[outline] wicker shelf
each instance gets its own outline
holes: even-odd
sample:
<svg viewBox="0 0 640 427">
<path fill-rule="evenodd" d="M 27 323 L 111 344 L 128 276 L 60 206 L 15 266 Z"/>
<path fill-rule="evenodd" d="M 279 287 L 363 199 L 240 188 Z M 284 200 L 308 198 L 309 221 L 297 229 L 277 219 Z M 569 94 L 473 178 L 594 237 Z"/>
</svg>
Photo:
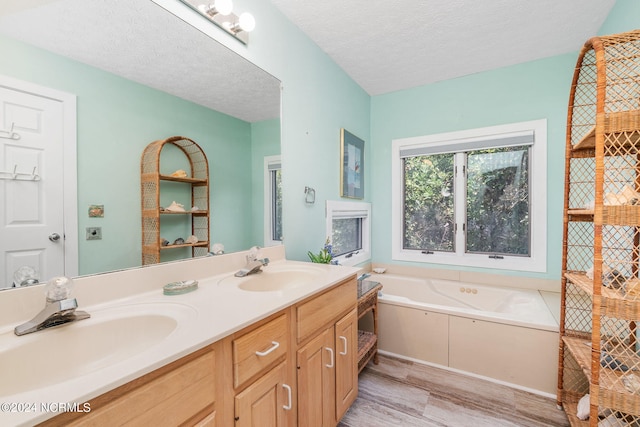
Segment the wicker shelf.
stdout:
<svg viewBox="0 0 640 427">
<path fill-rule="evenodd" d="M 584 272 L 566 272 L 564 275 L 570 282 L 577 286 L 586 293 L 592 297 L 594 293 L 594 289 L 593 280 L 588 278 Z M 612 289 L 602 286 L 601 289 L 601 295 L 609 299 L 616 299 L 620 300 L 624 299 L 624 295 L 621 294 L 618 290 Z"/>
<path fill-rule="evenodd" d="M 167 250 L 179 248 L 192 247 L 205 247 L 205 248 L 209 246 L 209 243 L 206 241 L 202 241 L 204 242 L 199 242 L 191 244 L 187 243 L 183 244 L 175 244 L 163 246 L 160 247 L 160 250 Z"/>
<path fill-rule="evenodd" d="M 209 178 L 207 158 L 203 150 L 191 139 L 179 135 L 162 140 L 154 141 L 148 145 L 143 152 L 141 160 L 141 190 L 142 212 L 142 265 L 159 263 L 161 251 L 183 248 L 191 248 L 191 257 L 207 255 L 209 244 Z M 161 209 L 160 204 L 161 183 L 165 181 L 183 183 L 187 184 L 189 193 L 190 206 L 207 207 L 196 211 L 175 212 Z M 190 222 L 191 233 L 198 238 L 198 243 L 163 246 L 161 234 L 161 217 L 167 218 L 174 215 L 182 220 Z M 160 173 L 160 155 L 163 148 L 170 145 L 178 148 L 186 157 L 190 166 L 188 176 L 180 177 Z"/>
<path fill-rule="evenodd" d="M 372 281 L 360 280 L 358 283 L 357 296 L 358 294 L 358 319 L 362 318 L 365 314 L 371 312 L 373 317 L 373 331 L 368 331 L 358 330 L 358 367 L 359 373 L 371 359 L 376 364 L 378 363 L 377 352 L 377 334 L 378 330 L 377 323 L 378 292 L 383 288 L 380 283 Z"/>
<path fill-rule="evenodd" d="M 598 284 L 600 290 L 599 294 L 600 298 L 600 307 L 601 314 L 618 319 L 640 320 L 640 293 L 636 292 L 630 293 L 624 293 L 628 290 L 628 286 L 624 285 L 619 289 L 614 289 Z M 573 284 L 590 297 L 594 296 L 595 286 L 592 279 L 589 279 L 584 272 L 575 272 L 574 271 L 563 274 L 566 280 Z M 638 366 L 640 370 L 640 362 Z"/>
<path fill-rule="evenodd" d="M 591 380 L 591 340 L 565 336 L 562 339 L 566 347 L 572 355 L 588 379 Z"/>
<path fill-rule="evenodd" d="M 578 57 L 571 88 L 567 118 L 563 238 L 561 315 L 559 357 L 558 398 L 573 426 L 597 426 L 600 418 L 612 417 L 615 425 L 640 425 L 640 363 L 638 340 L 640 319 L 640 199 L 640 130 L 640 29 L 626 33 L 592 38 L 585 44 Z M 588 392 L 591 396 L 589 421 L 581 421 L 576 418 L 576 402 Z M 592 267 L 599 273 L 590 280 L 583 271 Z M 594 205 L 592 209 L 570 208 L 576 206 Z M 608 204 L 617 201 L 625 204 Z"/>
<path fill-rule="evenodd" d="M 594 211 L 593 209 L 568 209 L 567 213 L 570 215 L 576 216 L 580 216 L 591 217 L 591 221 L 593 219 Z"/>
<path fill-rule="evenodd" d="M 602 214 L 602 225 L 617 225 L 640 226 L 640 205 L 618 205 L 614 206 L 601 206 Z M 594 221 L 594 210 L 584 209 L 568 209 L 567 214 L 571 221 L 583 221 L 590 222 Z"/>
<path fill-rule="evenodd" d="M 599 378 L 600 395 L 608 397 L 610 403 L 608 407 L 612 409 L 627 413 L 633 413 L 637 410 L 632 401 L 638 398 L 636 393 L 631 392 L 625 388 L 622 379 L 626 375 L 636 375 L 632 372 L 627 372 L 601 367 Z M 591 341 L 583 339 L 564 336 L 562 339 L 567 349 L 579 365 L 585 375 L 590 381 L 592 380 L 591 367 L 592 360 Z"/>
<path fill-rule="evenodd" d="M 640 110 L 633 110 L 629 111 L 621 111 L 606 114 L 604 118 L 603 133 L 628 133 L 622 141 L 617 141 L 607 140 L 604 145 L 608 147 L 629 152 L 632 147 L 637 148 L 640 144 Z M 573 151 L 590 150 L 595 149 L 596 143 L 596 127 L 594 124 L 584 136 L 573 147 Z"/>
<path fill-rule="evenodd" d="M 365 367 L 369 360 L 373 358 L 375 352 L 377 352 L 377 335 L 372 332 L 358 330 L 358 370 L 361 371 Z"/>
<path fill-rule="evenodd" d="M 162 210 L 160 210 L 160 214 L 163 215 L 208 215 L 208 210 L 189 211 L 181 212 L 177 212 Z"/>
<path fill-rule="evenodd" d="M 208 179 L 203 179 L 184 177 L 175 177 L 173 176 L 160 174 L 159 177 L 160 180 L 165 181 L 180 182 L 187 183 L 193 185 L 207 185 L 208 183 Z"/>
<path fill-rule="evenodd" d="M 584 421 L 579 419 L 576 415 L 572 415 L 577 413 L 577 402 L 569 401 L 565 401 L 564 405 L 567 417 L 572 427 L 589 427 L 589 421 L 587 420 Z"/>
</svg>

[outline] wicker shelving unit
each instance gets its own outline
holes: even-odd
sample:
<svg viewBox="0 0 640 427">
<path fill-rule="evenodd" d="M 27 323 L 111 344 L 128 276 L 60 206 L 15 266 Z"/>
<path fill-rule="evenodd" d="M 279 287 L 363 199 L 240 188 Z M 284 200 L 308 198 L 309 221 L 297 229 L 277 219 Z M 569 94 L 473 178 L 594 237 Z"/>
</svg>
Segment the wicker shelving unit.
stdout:
<svg viewBox="0 0 640 427">
<path fill-rule="evenodd" d="M 372 313 L 373 331 L 358 330 L 358 372 L 361 372 L 370 360 L 374 360 L 374 364 L 378 364 L 378 292 L 382 290 L 382 286 L 379 282 L 359 280 L 358 283 L 358 319 L 360 319 L 368 313 Z"/>
<path fill-rule="evenodd" d="M 564 228 L 563 232 L 562 289 L 558 384 L 558 404 L 563 405 L 572 426 L 640 426 L 640 346 L 638 342 L 637 322 L 640 316 L 640 29 L 628 33 L 592 38 L 584 46 L 580 53 L 574 75 L 569 101 L 566 150 Z M 576 415 L 577 401 L 589 392 L 590 411 L 589 419 L 581 422 Z"/>
<path fill-rule="evenodd" d="M 161 251 L 187 247 L 191 249 L 191 256 L 202 256 L 207 254 L 209 245 L 209 179 L 208 164 L 206 156 L 202 149 L 191 139 L 181 136 L 174 136 L 169 138 L 152 142 L 144 150 L 141 160 L 141 193 L 142 215 L 142 265 L 159 263 Z M 165 246 L 161 245 L 161 220 L 162 216 L 181 216 L 190 221 L 192 234 L 198 238 L 198 242 Z M 191 206 L 187 207 L 185 212 L 170 212 L 162 209 L 160 205 L 161 182 L 170 182 L 183 183 L 186 191 L 190 192 Z M 160 164 L 161 151 L 168 145 L 174 145 L 182 151 L 188 160 L 190 167 L 186 177 L 177 177 L 161 173 Z M 190 211 L 192 205 L 201 208 L 196 211 Z"/>
</svg>

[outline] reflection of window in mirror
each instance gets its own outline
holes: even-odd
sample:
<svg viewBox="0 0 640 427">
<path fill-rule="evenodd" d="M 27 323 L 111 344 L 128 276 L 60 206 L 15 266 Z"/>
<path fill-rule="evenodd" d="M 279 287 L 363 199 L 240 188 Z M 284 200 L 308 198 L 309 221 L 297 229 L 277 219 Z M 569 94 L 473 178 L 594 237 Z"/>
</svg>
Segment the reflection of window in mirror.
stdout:
<svg viewBox="0 0 640 427">
<path fill-rule="evenodd" d="M 354 265 L 370 259 L 370 228 L 371 204 L 366 202 L 336 201 L 328 200 L 326 207 L 326 217 L 327 215 L 326 228 L 327 236 L 331 237 L 332 248 L 335 259 L 342 265 Z"/>
<path fill-rule="evenodd" d="M 281 159 L 279 155 L 277 156 L 269 156 L 265 157 L 264 170 L 265 175 L 264 208 L 265 215 L 264 240 L 264 246 L 270 246 L 277 245 L 282 243 L 282 197 L 281 174 Z"/>
</svg>

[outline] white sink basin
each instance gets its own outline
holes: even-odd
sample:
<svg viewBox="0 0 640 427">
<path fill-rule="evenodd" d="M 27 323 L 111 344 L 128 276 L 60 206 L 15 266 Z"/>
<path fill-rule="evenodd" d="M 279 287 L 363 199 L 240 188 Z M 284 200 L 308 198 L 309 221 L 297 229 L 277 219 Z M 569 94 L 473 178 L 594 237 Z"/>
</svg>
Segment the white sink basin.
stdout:
<svg viewBox="0 0 640 427">
<path fill-rule="evenodd" d="M 0 397 L 37 389 L 75 378 L 120 362 L 148 350 L 171 335 L 179 327 L 180 320 L 196 314 L 192 308 L 181 304 L 133 304 L 93 311 L 87 310 L 93 317 L 75 323 L 18 337 L 11 331 L 0 335 L 0 366 L 5 367 L 0 384 Z"/>
<path fill-rule="evenodd" d="M 322 276 L 326 273 L 324 269 L 316 266 L 295 265 L 295 266 L 265 266 L 260 273 L 256 273 L 240 278 L 233 276 L 227 277 L 218 282 L 221 284 L 235 284 L 239 288 L 246 291 L 260 292 L 279 291 L 290 289 L 306 285 Z"/>
</svg>

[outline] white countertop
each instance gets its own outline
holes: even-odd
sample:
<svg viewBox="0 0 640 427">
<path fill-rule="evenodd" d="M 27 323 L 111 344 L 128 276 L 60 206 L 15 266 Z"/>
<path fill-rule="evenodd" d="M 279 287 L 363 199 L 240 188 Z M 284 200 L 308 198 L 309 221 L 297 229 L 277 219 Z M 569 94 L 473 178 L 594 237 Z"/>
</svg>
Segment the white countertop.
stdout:
<svg viewBox="0 0 640 427">
<path fill-rule="evenodd" d="M 259 292 L 241 290 L 228 279 L 242 262 L 241 258 L 221 256 L 200 261 L 208 263 L 207 270 L 216 273 L 210 276 L 184 276 L 185 272 L 201 273 L 193 264 L 173 263 L 170 271 L 166 268 L 151 270 L 145 276 L 145 269 L 115 273 L 107 279 L 118 282 L 149 277 L 138 285 L 138 293 L 130 289 L 137 285 L 130 283 L 122 289 L 128 289 L 128 295 L 100 301 L 98 297 L 88 305 L 82 305 L 82 299 L 77 295 L 81 310 L 92 314 L 92 318 L 51 330 L 45 330 L 20 337 L 13 335 L 13 327 L 21 322 L 16 319 L 0 319 L 0 345 L 0 369 L 9 370 L 12 363 L 21 363 L 21 360 L 3 360 L 2 352 L 52 333 L 63 333 L 67 330 L 100 321 L 104 312 L 124 316 L 177 306 L 179 321 L 177 328 L 161 341 L 143 351 L 111 365 L 77 376 L 70 374 L 68 378 L 50 385 L 27 391 L 16 384 L 17 393 L 0 396 L 0 425 L 31 425 L 59 414 L 42 410 L 42 404 L 57 403 L 77 403 L 81 406 L 89 400 L 219 340 L 255 322 L 296 303 L 357 273 L 358 268 L 317 264 L 311 264 L 322 272 L 301 286 L 281 291 Z M 164 296 L 161 287 L 169 281 L 174 281 L 177 273 L 183 274 L 181 280 L 198 279 L 199 289 L 183 295 Z M 277 258 L 264 270 L 311 265 L 307 263 L 284 260 L 284 248 L 270 252 Z M 38 298 L 40 307 L 45 302 L 40 292 L 30 294 L 22 298 L 12 295 L 18 305 L 26 298 Z M 90 285 L 85 285 L 83 299 L 92 300 Z M 50 369 L 68 370 L 73 371 L 73 367 L 51 365 Z M 73 345 L 90 346 L 93 339 L 100 340 L 100 336 Z M 48 354 L 40 354 L 39 361 L 46 366 Z M 22 320 L 27 320 L 38 313 L 32 310 L 25 319 L 23 314 Z M 0 311 L 3 303 L 8 306 L 8 301 L 0 301 Z M 62 351 L 58 347 L 51 351 Z"/>
</svg>

